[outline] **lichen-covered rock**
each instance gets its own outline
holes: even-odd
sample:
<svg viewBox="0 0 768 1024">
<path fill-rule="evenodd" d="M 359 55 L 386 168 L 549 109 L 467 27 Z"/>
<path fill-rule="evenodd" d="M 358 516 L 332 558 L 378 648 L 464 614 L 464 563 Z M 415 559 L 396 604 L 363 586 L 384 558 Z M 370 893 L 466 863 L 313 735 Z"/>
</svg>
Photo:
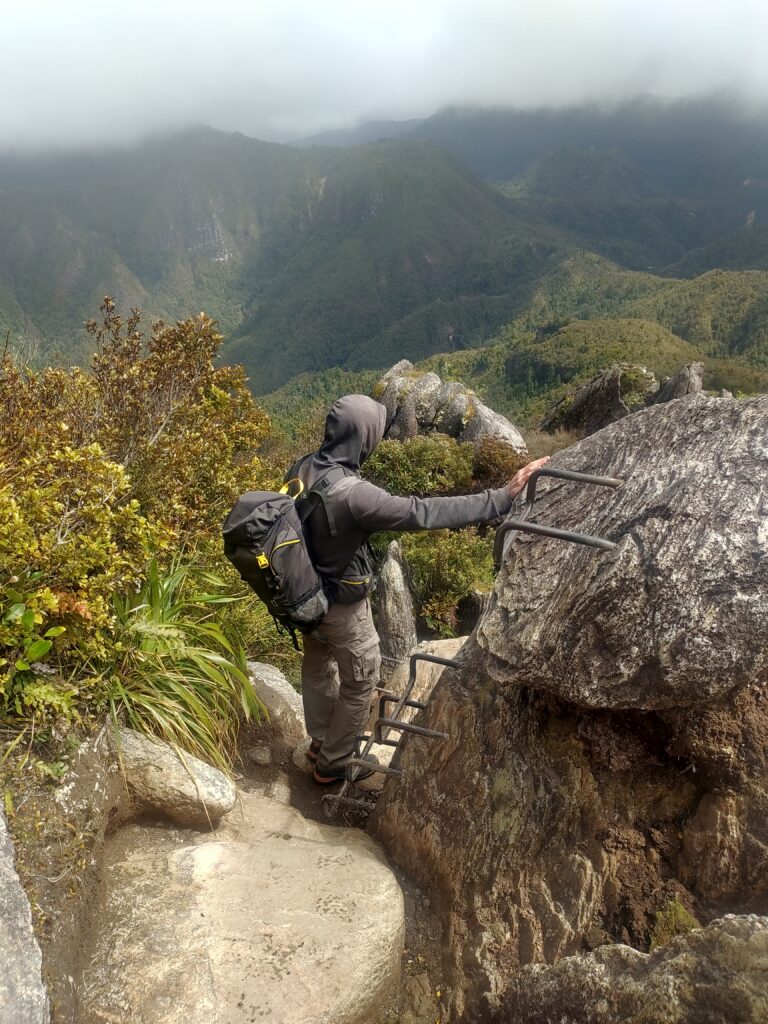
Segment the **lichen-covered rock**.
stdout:
<svg viewBox="0 0 768 1024">
<path fill-rule="evenodd" d="M 643 406 L 654 397 L 658 390 L 658 384 L 654 375 L 644 367 L 628 364 L 618 364 L 598 374 L 587 383 L 560 399 L 545 415 L 540 425 L 541 429 L 550 432 L 561 430 L 582 432 L 591 434 L 625 417 Z"/>
<path fill-rule="evenodd" d="M 416 628 L 412 596 L 404 574 L 402 550 L 398 541 L 392 541 L 388 546 L 386 558 L 379 572 L 376 596 L 377 629 L 381 639 L 382 668 L 381 679 L 384 684 L 400 662 L 404 660 L 417 645 Z"/>
<path fill-rule="evenodd" d="M 615 493 L 555 480 L 543 486 L 535 507 L 538 521 L 617 540 L 617 550 L 608 552 L 518 534 L 498 577 L 491 603 L 461 654 L 459 670 L 444 670 L 419 723 L 450 735 L 443 743 L 421 744 L 406 736 L 398 759 L 404 777 L 385 787 L 371 825 L 396 863 L 423 886 L 442 915 L 450 1021 L 485 1019 L 499 1008 L 516 969 L 527 964 L 548 963 L 613 941 L 647 951 L 660 918 L 675 902 L 702 923 L 729 911 L 768 913 L 768 662 L 762 645 L 768 623 L 768 531 L 764 526 L 764 496 L 768 491 L 768 398 L 744 402 L 691 396 L 628 417 L 555 456 L 552 464 L 626 479 L 626 486 Z"/>
<path fill-rule="evenodd" d="M 116 747 L 132 798 L 144 809 L 161 815 L 181 824 L 210 827 L 234 807 L 237 793 L 234 784 L 222 772 L 188 753 L 180 754 L 168 745 L 126 729 L 121 729 Z"/>
<path fill-rule="evenodd" d="M 528 966 L 514 979 L 497 1018 L 498 1024 L 649 1024 L 760 1024 L 768 1019 L 768 918 L 726 916 L 701 929 L 676 939 L 648 956 L 625 946 L 603 947 L 591 954 L 565 958 L 553 967 Z"/>
<path fill-rule="evenodd" d="M 33 931 L 30 904 L 16 873 L 13 847 L 2 810 L 0 810 L 0 965 L 0 1020 L 6 1024 L 46 1024 L 49 1019 L 48 997 L 41 975 L 41 953 Z"/>
<path fill-rule="evenodd" d="M 402 360 L 388 371 L 374 388 L 374 396 L 386 406 L 392 424 L 388 437 L 403 440 L 414 436 L 418 433 L 439 432 L 444 433 L 462 442 L 477 444 L 485 437 L 494 437 L 506 443 L 516 452 L 526 453 L 526 445 L 518 430 L 504 417 L 484 405 L 471 390 L 456 382 L 443 382 L 436 373 L 419 374 L 408 360 Z"/>
</svg>

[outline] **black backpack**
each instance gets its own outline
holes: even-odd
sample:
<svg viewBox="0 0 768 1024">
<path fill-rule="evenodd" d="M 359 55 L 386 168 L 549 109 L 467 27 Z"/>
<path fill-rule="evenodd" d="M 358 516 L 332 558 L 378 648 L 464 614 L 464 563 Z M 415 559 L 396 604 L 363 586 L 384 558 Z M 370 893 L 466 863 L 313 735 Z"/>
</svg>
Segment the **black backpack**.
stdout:
<svg viewBox="0 0 768 1024">
<path fill-rule="evenodd" d="M 304 493 L 301 481 L 295 478 L 300 490 L 294 499 L 289 493 L 291 481 L 282 488 L 280 493 L 263 491 L 246 492 L 238 499 L 223 526 L 224 554 L 268 608 L 276 623 L 289 631 L 297 648 L 296 631 L 308 633 L 317 627 L 327 612 L 329 605 L 324 582 L 314 567 L 304 530 L 304 523 L 333 481 L 331 477 L 346 475 L 341 468 L 333 470 L 317 481 L 309 492 Z"/>
</svg>

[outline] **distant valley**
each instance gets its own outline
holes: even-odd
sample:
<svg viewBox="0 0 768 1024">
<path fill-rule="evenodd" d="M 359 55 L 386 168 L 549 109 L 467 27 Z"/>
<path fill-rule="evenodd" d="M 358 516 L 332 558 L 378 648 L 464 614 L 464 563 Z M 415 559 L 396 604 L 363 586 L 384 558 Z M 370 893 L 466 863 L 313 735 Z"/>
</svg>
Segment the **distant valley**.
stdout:
<svg viewBox="0 0 768 1024">
<path fill-rule="evenodd" d="M 27 347 L 38 362 L 78 362 L 89 356 L 82 324 L 108 292 L 125 308 L 140 305 L 151 317 L 182 318 L 203 309 L 218 320 L 226 338 L 225 359 L 245 363 L 256 394 L 274 392 L 302 373 L 333 375 L 384 367 L 403 357 L 453 364 L 508 407 L 523 407 L 544 390 L 617 357 L 658 361 L 660 371 L 683 357 L 704 357 L 711 383 L 745 390 L 768 387 L 768 136 L 764 120 L 723 102 L 660 105 L 640 100 L 607 113 L 587 106 L 569 111 L 445 111 L 423 121 L 381 124 L 288 147 L 200 128 L 110 153 L 0 158 L 0 327 L 14 346 Z"/>
</svg>

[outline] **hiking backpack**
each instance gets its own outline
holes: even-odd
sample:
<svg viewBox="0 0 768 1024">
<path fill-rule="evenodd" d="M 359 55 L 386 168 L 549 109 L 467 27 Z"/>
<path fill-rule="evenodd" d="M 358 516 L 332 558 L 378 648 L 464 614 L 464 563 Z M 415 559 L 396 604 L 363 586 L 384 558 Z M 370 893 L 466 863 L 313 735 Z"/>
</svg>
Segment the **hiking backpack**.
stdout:
<svg viewBox="0 0 768 1024">
<path fill-rule="evenodd" d="M 268 608 L 276 623 L 289 631 L 297 648 L 296 631 L 307 633 L 316 628 L 328 611 L 329 605 L 324 582 L 314 567 L 303 524 L 319 502 L 324 502 L 325 491 L 336 478 L 347 474 L 338 466 L 319 479 L 306 494 L 303 482 L 296 477 L 284 485 L 280 492 L 248 491 L 238 499 L 223 526 L 224 554 Z M 293 497 L 289 494 L 293 483 L 299 492 Z"/>
</svg>

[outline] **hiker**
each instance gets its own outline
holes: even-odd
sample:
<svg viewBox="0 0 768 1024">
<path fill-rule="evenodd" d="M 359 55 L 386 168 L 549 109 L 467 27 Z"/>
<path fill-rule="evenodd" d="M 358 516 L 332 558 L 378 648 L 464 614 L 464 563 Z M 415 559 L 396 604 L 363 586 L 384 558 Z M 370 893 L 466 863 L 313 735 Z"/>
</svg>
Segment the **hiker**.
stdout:
<svg viewBox="0 0 768 1024">
<path fill-rule="evenodd" d="M 324 440 L 319 450 L 299 460 L 288 473 L 285 481 L 300 480 L 306 493 L 314 488 L 321 495 L 304 523 L 315 568 L 328 585 L 329 610 L 317 628 L 305 635 L 301 679 L 306 729 L 312 741 L 307 756 L 315 762 L 313 776 L 316 783 L 326 786 L 344 779 L 347 761 L 353 756 L 355 739 L 365 731 L 373 689 L 378 682 L 381 663 L 379 640 L 372 618 L 369 595 L 374 585 L 367 541 L 377 531 L 413 531 L 460 527 L 494 520 L 509 513 L 514 497 L 523 490 L 531 473 L 549 461 L 546 457 L 527 464 L 503 487 L 465 496 L 420 498 L 394 496 L 358 476 L 359 469 L 386 433 L 387 411 L 384 405 L 364 395 L 349 395 L 337 400 L 327 416 Z M 371 774 L 371 770 L 358 769 L 357 780 Z"/>
</svg>

